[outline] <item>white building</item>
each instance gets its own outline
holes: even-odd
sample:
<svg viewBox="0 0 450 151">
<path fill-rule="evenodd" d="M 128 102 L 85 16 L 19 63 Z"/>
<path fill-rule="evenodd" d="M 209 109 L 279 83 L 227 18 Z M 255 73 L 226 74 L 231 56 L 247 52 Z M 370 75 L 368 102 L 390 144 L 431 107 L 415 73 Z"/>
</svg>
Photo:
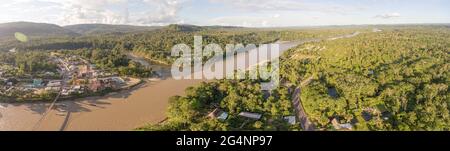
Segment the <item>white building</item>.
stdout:
<svg viewBox="0 0 450 151">
<path fill-rule="evenodd" d="M 262 117 L 262 115 L 257 113 L 244 112 L 240 112 L 242 113 L 239 113 L 239 117 L 240 116 L 253 119 L 258 120 Z"/>
</svg>

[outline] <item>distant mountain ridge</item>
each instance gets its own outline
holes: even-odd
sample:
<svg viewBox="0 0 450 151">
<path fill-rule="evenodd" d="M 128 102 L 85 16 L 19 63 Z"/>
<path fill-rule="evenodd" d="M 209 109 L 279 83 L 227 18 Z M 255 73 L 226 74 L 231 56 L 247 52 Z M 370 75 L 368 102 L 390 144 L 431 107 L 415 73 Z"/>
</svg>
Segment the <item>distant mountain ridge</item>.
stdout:
<svg viewBox="0 0 450 151">
<path fill-rule="evenodd" d="M 156 26 L 143 26 L 123 25 L 119 25 L 99 24 L 75 24 L 77 25 L 73 25 L 63 26 L 63 28 L 77 33 L 85 35 L 96 34 L 120 33 L 140 32 L 145 31 L 149 31 L 162 28 L 164 27 Z"/>
<path fill-rule="evenodd" d="M 79 34 L 70 30 L 65 29 L 57 25 L 44 23 L 21 22 L 20 22 L 12 22 L 10 23 L 6 23 L 0 24 L 0 38 L 7 38 L 9 39 L 14 38 L 14 33 L 18 32 L 22 33 L 28 36 L 43 36 L 47 37 L 52 36 L 75 36 L 79 35 Z"/>
<path fill-rule="evenodd" d="M 64 26 L 60 26 L 58 25 L 45 23 L 23 22 L 12 22 L 8 23 L 0 23 L 0 40 L 9 39 L 14 39 L 14 35 L 16 32 L 20 32 L 28 36 L 33 37 L 50 37 L 73 36 L 91 35 L 102 34 L 122 34 L 138 32 L 143 32 L 157 30 L 166 30 L 182 32 L 189 32 L 205 30 L 210 29 L 230 29 L 234 28 L 238 29 L 243 27 L 225 26 L 200 26 L 183 24 L 183 25 L 174 24 L 166 26 L 145 26 L 123 25 L 97 24 L 80 24 Z"/>
</svg>

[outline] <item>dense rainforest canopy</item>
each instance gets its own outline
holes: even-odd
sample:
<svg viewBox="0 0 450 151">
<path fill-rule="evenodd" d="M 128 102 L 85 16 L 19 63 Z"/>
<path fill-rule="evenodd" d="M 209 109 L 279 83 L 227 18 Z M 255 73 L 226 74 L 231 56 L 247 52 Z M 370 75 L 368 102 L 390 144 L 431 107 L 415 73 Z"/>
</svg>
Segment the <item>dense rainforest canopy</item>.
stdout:
<svg viewBox="0 0 450 151">
<path fill-rule="evenodd" d="M 282 55 L 280 68 L 282 85 L 277 89 L 270 92 L 261 91 L 259 81 L 247 80 L 219 80 L 203 84 L 197 87 L 186 90 L 186 96 L 176 96 L 171 99 L 167 114 L 169 118 L 163 123 L 140 128 L 142 130 L 302 130 L 298 124 L 292 125 L 284 118 L 296 115 L 292 102 L 293 90 L 299 87 L 302 105 L 311 122 L 320 130 L 337 130 L 336 124 L 350 124 L 354 130 L 450 130 L 450 102 L 449 89 L 450 77 L 448 72 L 450 67 L 450 27 L 446 25 L 424 25 L 356 26 L 309 28 L 257 29 L 230 27 L 207 27 L 172 25 L 168 27 L 123 34 L 109 33 L 90 35 L 72 35 L 45 37 L 30 37 L 28 43 L 10 39 L 1 41 L 0 63 L 17 66 L 8 73 L 20 75 L 55 68 L 55 64 L 48 62 L 47 55 L 51 50 L 81 56 L 96 64 L 101 68 L 111 70 L 121 74 L 139 77 L 146 77 L 150 71 L 127 58 L 128 54 L 138 55 L 157 62 L 171 64 L 176 58 L 170 56 L 171 48 L 177 44 L 183 43 L 193 46 L 194 36 L 203 36 L 203 44 L 216 43 L 223 46 L 227 44 L 259 44 L 280 41 L 290 41 L 310 39 L 321 39 L 318 41 L 305 43 L 287 51 Z M 225 120 L 214 119 L 208 116 L 214 109 L 219 109 L 229 115 Z M 258 113 L 262 118 L 255 120 L 239 116 L 241 112 Z M 360 33 L 353 36 L 338 36 L 352 33 Z M 13 48 L 16 52 L 7 52 Z"/>
<path fill-rule="evenodd" d="M 295 115 L 291 104 L 292 94 L 289 88 L 300 87 L 302 104 L 309 118 L 319 130 L 338 130 L 334 124 L 350 124 L 354 130 L 450 130 L 450 102 L 449 89 L 450 77 L 448 72 L 450 67 L 450 28 L 446 26 L 401 26 L 391 27 L 387 26 L 376 30 L 360 29 L 353 29 L 362 33 L 353 37 L 324 39 L 320 42 L 312 42 L 304 44 L 290 50 L 283 55 L 281 63 L 281 76 L 285 84 L 271 93 L 270 97 L 266 98 L 258 90 L 259 86 L 257 81 L 239 81 L 229 80 L 217 81 L 187 90 L 187 97 L 173 97 L 168 112 L 169 118 L 165 123 L 141 128 L 145 130 L 287 130 L 298 130 L 298 127 L 286 126 L 287 122 L 280 120 L 283 116 Z M 207 113 L 211 112 L 214 102 L 220 108 L 230 114 L 230 118 L 224 121 L 212 120 L 206 117 Z M 241 111 L 254 112 L 263 114 L 263 119 L 254 121 L 243 126 L 237 115 Z M 306 80 L 311 81 L 304 85 L 300 84 Z"/>
</svg>

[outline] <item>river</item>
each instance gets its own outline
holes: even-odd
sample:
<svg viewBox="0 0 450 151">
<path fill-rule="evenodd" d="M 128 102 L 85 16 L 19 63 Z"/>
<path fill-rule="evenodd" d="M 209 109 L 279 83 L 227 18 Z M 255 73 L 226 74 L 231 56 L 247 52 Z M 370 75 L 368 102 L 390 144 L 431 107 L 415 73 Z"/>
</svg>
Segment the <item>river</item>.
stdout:
<svg viewBox="0 0 450 151">
<path fill-rule="evenodd" d="M 203 80 L 175 80 L 168 76 L 164 73 L 170 73 L 167 68 L 159 68 L 163 78 L 159 80 L 151 80 L 130 90 L 114 93 L 101 97 L 93 97 L 67 101 L 62 101 L 57 103 L 57 109 L 50 110 L 46 117 L 42 118 L 50 104 L 45 102 L 35 103 L 0 103 L 0 130 L 7 131 L 26 131 L 30 130 L 49 131 L 80 131 L 84 130 L 105 131 L 118 131 L 129 130 L 152 123 L 158 123 L 166 118 L 166 113 L 169 98 L 176 95 L 184 95 L 184 90 L 189 87 L 199 85 Z M 280 54 L 289 49 L 305 42 L 317 41 L 317 39 L 280 43 Z"/>
</svg>

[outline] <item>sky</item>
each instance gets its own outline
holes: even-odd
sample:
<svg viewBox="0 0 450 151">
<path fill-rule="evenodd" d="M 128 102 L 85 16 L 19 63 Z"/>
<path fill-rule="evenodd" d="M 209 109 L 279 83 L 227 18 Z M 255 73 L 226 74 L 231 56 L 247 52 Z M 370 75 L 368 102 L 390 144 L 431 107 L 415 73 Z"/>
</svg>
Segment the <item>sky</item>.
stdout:
<svg viewBox="0 0 450 151">
<path fill-rule="evenodd" d="M 61 25 L 84 24 L 93 23 L 112 24 L 145 25 L 153 26 L 158 25 L 176 24 L 213 25 L 256 27 L 314 26 L 321 25 L 347 25 L 370 24 L 393 24 L 416 23 L 450 23 L 450 0 L 0 0 L 0 23 L 22 21 L 49 23 Z"/>
</svg>

